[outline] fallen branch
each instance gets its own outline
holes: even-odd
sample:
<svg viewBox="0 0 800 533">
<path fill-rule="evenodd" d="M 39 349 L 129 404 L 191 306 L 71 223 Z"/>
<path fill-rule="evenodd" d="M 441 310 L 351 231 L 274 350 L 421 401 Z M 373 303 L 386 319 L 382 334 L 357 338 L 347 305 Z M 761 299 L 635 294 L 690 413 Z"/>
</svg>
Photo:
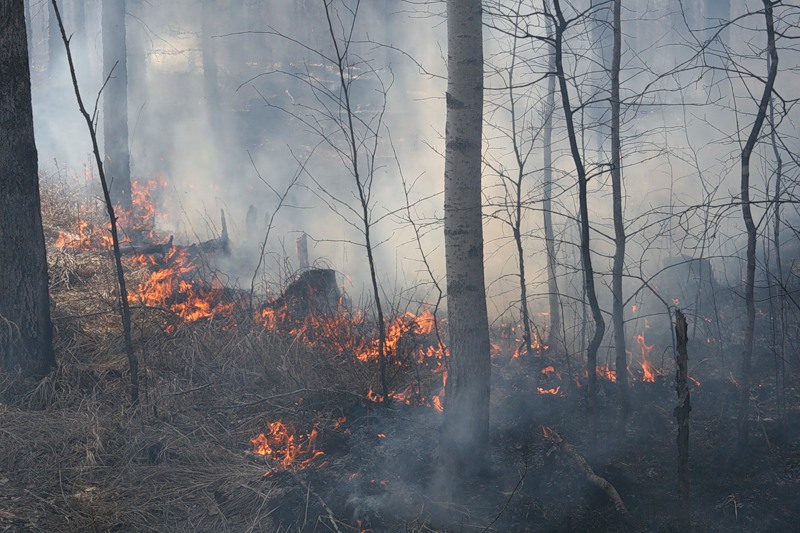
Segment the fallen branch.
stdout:
<svg viewBox="0 0 800 533">
<path fill-rule="evenodd" d="M 575 447 L 564 440 L 554 429 L 542 425 L 542 428 L 545 439 L 554 444 L 556 448 L 572 459 L 581 469 L 584 473 L 588 482 L 603 491 L 612 502 L 616 510 L 621 514 L 627 514 L 628 512 L 619 494 L 613 485 L 604 478 L 597 475 L 589 465 L 584 457 L 579 453 Z"/>
</svg>

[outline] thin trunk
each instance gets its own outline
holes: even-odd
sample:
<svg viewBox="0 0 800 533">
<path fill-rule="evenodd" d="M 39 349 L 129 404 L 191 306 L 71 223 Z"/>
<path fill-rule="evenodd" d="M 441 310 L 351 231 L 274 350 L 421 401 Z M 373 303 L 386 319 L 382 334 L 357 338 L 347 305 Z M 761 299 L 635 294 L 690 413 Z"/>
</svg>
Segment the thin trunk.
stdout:
<svg viewBox="0 0 800 533">
<path fill-rule="evenodd" d="M 109 185 L 112 202 L 125 210 L 131 208 L 130 158 L 128 140 L 128 100 L 127 53 L 125 19 L 125 0 L 103 0 L 102 7 L 103 71 L 106 77 L 114 70 L 104 89 L 103 108 L 103 138 L 105 170 L 109 178 Z"/>
<path fill-rule="evenodd" d="M 351 77 L 347 65 L 347 51 L 349 47 L 349 41 L 343 50 L 334 31 L 335 26 L 331 16 L 330 2 L 326 0 L 325 5 L 328 27 L 337 63 L 337 68 L 342 89 L 342 99 L 346 123 L 344 129 L 347 138 L 352 172 L 358 192 L 363 228 L 374 301 L 376 309 L 379 337 L 378 357 L 380 378 L 382 393 L 385 403 L 390 401 L 387 377 L 386 345 L 386 327 L 381 298 L 371 233 L 372 223 L 370 215 L 369 186 L 372 182 L 371 178 L 362 177 L 359 159 L 359 147 L 354 120 L 355 111 L 351 103 L 350 84 Z M 353 25 L 357 16 L 358 6 L 353 13 Z M 375 133 L 377 142 L 378 129 Z"/>
<path fill-rule="evenodd" d="M 490 352 L 484 278 L 481 180 L 483 87 L 482 6 L 480 0 L 447 0 L 447 14 L 448 68 L 444 202 L 445 221 L 444 228 L 447 281 L 447 302 L 449 326 L 450 359 L 445 398 L 445 409 L 440 444 L 440 457 L 452 473 L 461 470 L 475 471 L 481 463 L 474 458 L 484 456 L 489 428 Z"/>
<path fill-rule="evenodd" d="M 782 259 L 780 247 L 781 233 L 781 219 L 782 177 L 783 164 L 776 136 L 774 112 L 774 100 L 770 96 L 769 108 L 770 138 L 776 162 L 775 181 L 775 190 L 773 198 L 774 212 L 773 245 L 775 252 L 775 277 L 768 277 L 771 287 L 777 279 L 777 318 L 773 315 L 772 323 L 775 327 L 774 339 L 776 366 L 776 399 L 781 425 L 785 423 L 784 415 L 785 405 L 786 363 L 785 328 L 786 324 L 785 303 L 785 290 Z"/>
<path fill-rule="evenodd" d="M 678 428 L 677 444 L 678 448 L 678 465 L 679 521 L 680 529 L 682 533 L 691 531 L 690 499 L 689 454 L 689 418 L 691 410 L 690 392 L 688 385 L 688 352 L 687 348 L 688 340 L 688 325 L 685 317 L 680 310 L 676 310 L 675 317 L 675 332 L 677 340 L 676 369 L 676 390 L 678 398 L 678 402 L 674 410 Z"/>
<path fill-rule="evenodd" d="M 119 300 L 121 317 L 123 329 L 123 341 L 129 364 L 130 375 L 130 397 L 133 404 L 139 404 L 139 390 L 138 359 L 134 350 L 131 333 L 131 320 L 128 296 L 121 257 L 117 219 L 111 198 L 109 184 L 106 177 L 93 120 L 85 108 L 80 92 L 74 65 L 67 36 L 55 0 L 51 0 L 59 25 L 63 43 L 66 49 L 68 63 L 74 89 L 79 108 L 89 131 L 104 197 L 106 207 L 109 218 L 113 254 L 119 291 Z"/>
<path fill-rule="evenodd" d="M 545 119 L 543 135 L 544 162 L 543 185 L 543 219 L 547 260 L 547 274 L 550 328 L 548 344 L 556 350 L 559 350 L 559 344 L 566 352 L 566 347 L 563 343 L 561 332 L 562 328 L 560 296 L 557 282 L 555 242 L 552 220 L 552 143 L 553 117 L 555 109 L 555 56 L 553 51 L 549 56 L 548 70 L 550 74 L 548 77 L 547 94 L 545 102 Z M 547 32 L 548 38 L 553 38 L 553 26 L 547 23 Z"/>
<path fill-rule="evenodd" d="M 523 339 L 522 346 L 517 348 L 519 353 L 523 347 L 528 357 L 532 357 L 532 334 L 528 303 L 524 249 L 522 235 L 522 223 L 523 213 L 522 209 L 523 185 L 525 173 L 526 156 L 522 154 L 517 126 L 517 110 L 514 92 L 514 77 L 517 58 L 517 50 L 518 40 L 514 39 L 508 84 L 510 117 L 512 130 L 511 139 L 517 167 L 517 177 L 513 180 L 514 186 L 514 212 L 511 218 L 513 237 L 515 242 L 518 259 L 521 321 L 523 326 Z"/>
<path fill-rule="evenodd" d="M 769 103 L 778 69 L 778 57 L 776 48 L 772 4 L 771 0 L 762 0 L 765 11 L 767 38 L 767 49 L 770 59 L 768 76 L 759 105 L 757 115 L 749 136 L 741 154 L 741 191 L 742 213 L 747 232 L 745 304 L 747 318 L 741 365 L 740 378 L 741 388 L 739 402 L 738 425 L 739 434 L 738 438 L 739 450 L 744 451 L 748 442 L 749 430 L 749 409 L 752 357 L 755 323 L 755 301 L 754 294 L 756 259 L 756 245 L 757 229 L 753 220 L 750 202 L 750 160 L 752 152 L 758 140 L 762 126 L 768 111 Z"/>
<path fill-rule="evenodd" d="M 9 372 L 19 371 L 23 377 L 42 377 L 55 366 L 55 356 L 53 352 L 47 262 L 41 215 L 38 174 L 38 157 L 34 138 L 30 75 L 23 0 L 0 1 L 0 83 L 0 196 L 0 297 L 0 367 Z"/>
<path fill-rule="evenodd" d="M 615 234 L 615 248 L 612 269 L 612 283 L 613 305 L 612 312 L 614 328 L 615 360 L 620 420 L 626 420 L 630 411 L 630 402 L 628 396 L 628 386 L 626 340 L 624 322 L 624 296 L 622 287 L 626 236 L 623 215 L 622 180 L 622 159 L 620 135 L 620 74 L 621 52 L 621 20 L 622 0 L 615 0 L 613 10 L 613 52 L 611 74 L 611 169 L 613 212 L 613 219 Z"/>
<path fill-rule="evenodd" d="M 574 123 L 574 112 L 571 105 L 566 77 L 563 65 L 563 36 L 568 24 L 561 9 L 560 0 L 554 0 L 555 15 L 557 19 L 555 38 L 555 62 L 571 153 L 577 172 L 579 192 L 580 244 L 581 261 L 584 272 L 584 285 L 595 328 L 594 333 L 587 347 L 587 374 L 588 378 L 587 405 L 589 413 L 591 445 L 593 449 L 596 436 L 597 397 L 597 353 L 605 331 L 605 322 L 597 299 L 591 255 L 590 242 L 590 229 L 588 209 L 588 181 L 581 155 Z"/>
</svg>

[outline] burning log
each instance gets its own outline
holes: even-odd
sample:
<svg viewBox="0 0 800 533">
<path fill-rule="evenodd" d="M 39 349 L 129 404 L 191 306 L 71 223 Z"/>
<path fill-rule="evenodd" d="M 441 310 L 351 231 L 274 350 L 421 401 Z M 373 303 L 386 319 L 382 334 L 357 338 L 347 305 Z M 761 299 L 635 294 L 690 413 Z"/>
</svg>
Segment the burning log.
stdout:
<svg viewBox="0 0 800 533">
<path fill-rule="evenodd" d="M 120 251 L 122 255 L 154 255 L 159 254 L 163 256 L 167 255 L 173 245 L 173 235 L 169 239 L 166 243 L 156 244 L 144 242 L 140 242 L 136 243 L 132 242 L 120 243 Z"/>
<path fill-rule="evenodd" d="M 554 444 L 556 448 L 572 459 L 584 473 L 588 482 L 603 491 L 614 505 L 618 513 L 627 515 L 628 511 L 615 487 L 604 478 L 597 475 L 589 465 L 586 460 L 577 450 L 574 446 L 564 440 L 554 429 L 542 425 L 542 428 L 545 439 Z"/>
<path fill-rule="evenodd" d="M 676 389 L 678 401 L 673 413 L 677 420 L 678 428 L 677 444 L 678 448 L 678 468 L 679 482 L 678 486 L 679 500 L 679 522 L 681 531 L 689 531 L 691 527 L 689 497 L 690 487 L 688 457 L 689 449 L 689 416 L 691 411 L 690 394 L 688 384 L 688 354 L 687 350 L 688 336 L 688 325 L 685 317 L 680 310 L 676 310 L 675 316 L 676 320 L 675 329 L 677 342 L 676 369 Z"/>
</svg>

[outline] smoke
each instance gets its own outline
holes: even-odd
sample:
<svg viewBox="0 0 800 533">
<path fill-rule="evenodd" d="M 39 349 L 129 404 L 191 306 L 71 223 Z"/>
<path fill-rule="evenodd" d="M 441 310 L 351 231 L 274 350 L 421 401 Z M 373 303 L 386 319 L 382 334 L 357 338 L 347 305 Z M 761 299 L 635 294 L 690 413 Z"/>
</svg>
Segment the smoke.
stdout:
<svg viewBox="0 0 800 533">
<path fill-rule="evenodd" d="M 310 258 L 343 273 L 340 282 L 358 301 L 369 288 L 358 195 L 351 169 L 336 150 L 348 151 L 342 118 L 330 97 L 341 95 L 326 16 L 320 2 L 274 2 L 209 3 L 212 15 L 204 18 L 200 5 L 181 2 L 159 4 L 132 2 L 128 8 L 129 67 L 133 70 L 129 90 L 130 142 L 133 178 L 164 177 L 169 185 L 162 199 L 167 216 L 159 224 L 185 243 L 211 238 L 220 232 L 219 211 L 224 208 L 235 255 L 223 265 L 232 283 L 244 284 L 253 274 L 267 223 L 278 208 L 279 195 L 298 177 L 271 226 L 264 277 L 277 284 L 297 263 L 292 251 L 295 236 L 308 233 Z M 677 256 L 707 257 L 719 283 L 739 284 L 741 225 L 736 209 L 708 208 L 733 203 L 738 195 L 737 153 L 755 104 L 745 91 L 758 89 L 753 80 L 724 80 L 718 72 L 699 67 L 665 78 L 658 75 L 692 58 L 695 52 L 689 44 L 713 31 L 701 7 L 689 7 L 685 16 L 644 0 L 631 5 L 624 16 L 623 155 L 630 274 L 625 291 L 646 293 L 639 278 L 648 279 Z M 428 298 L 429 279 L 408 222 L 401 177 L 411 189 L 412 215 L 423 230 L 422 246 L 438 280 L 444 275 L 441 233 L 446 57 L 441 6 L 379 1 L 361 3 L 347 55 L 353 67 L 352 104 L 363 141 L 359 171 L 371 178 L 370 217 L 382 287 L 397 306 Z M 608 115 L 605 89 L 598 90 L 608 37 L 589 20 L 569 28 L 567 63 L 574 106 L 586 106 L 577 117 L 585 157 L 591 173 L 590 200 L 594 250 L 602 283 L 610 269 L 611 227 L 607 147 Z M 36 3 L 32 10 L 34 112 L 42 172 L 74 174 L 83 185 L 90 145 L 76 107 L 60 45 L 51 49 L 63 59 L 49 63 L 48 11 Z M 541 202 L 542 146 L 534 132 L 541 127 L 548 49 L 537 40 L 518 41 L 517 105 L 526 112 L 516 129 L 530 140 L 522 224 L 533 314 L 547 311 Z M 497 167 L 513 173 L 517 163 L 510 147 L 507 80 L 513 42 L 507 33 L 492 28 L 508 23 L 486 15 L 487 102 L 485 191 L 488 203 L 508 202 Z M 582 299 L 577 243 L 575 183 L 559 104 L 555 127 L 555 223 L 558 236 L 559 284 L 568 296 Z M 519 308 L 516 253 L 507 221 L 488 217 L 485 232 L 490 312 L 496 319 Z M 106 74 L 101 65 L 99 4 L 89 3 L 82 24 L 68 8 L 66 18 L 83 94 L 92 103 Z M 761 42 L 762 21 L 753 15 L 750 25 L 729 29 L 729 48 L 753 72 L 765 71 L 765 64 L 742 43 Z M 754 165 L 757 201 L 765 201 L 772 174 L 769 150 L 763 146 Z M 332 12 L 334 32 L 340 47 L 348 36 L 354 3 L 337 1 Z M 204 68 L 203 34 L 211 34 L 216 69 Z M 790 99 L 796 74 L 781 70 L 778 89 Z M 543 21 L 532 16 L 527 30 L 544 35 Z M 369 161 L 372 135 L 379 136 L 372 167 Z M 257 214 L 255 228 L 245 220 L 251 205 Z M 756 206 L 758 217 L 769 217 L 763 202 Z M 609 308 L 609 292 L 603 289 L 600 297 Z M 218 89 L 218 95 L 208 93 L 209 82 Z M 738 5 L 731 16 L 744 14 Z"/>
</svg>

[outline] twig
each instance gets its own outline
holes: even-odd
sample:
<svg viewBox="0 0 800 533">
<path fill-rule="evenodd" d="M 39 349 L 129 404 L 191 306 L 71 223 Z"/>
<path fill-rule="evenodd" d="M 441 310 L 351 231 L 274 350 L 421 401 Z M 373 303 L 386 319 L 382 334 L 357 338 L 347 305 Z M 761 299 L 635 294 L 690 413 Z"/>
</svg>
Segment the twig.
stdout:
<svg viewBox="0 0 800 533">
<path fill-rule="evenodd" d="M 485 528 L 481 530 L 481 533 L 484 533 L 490 530 L 491 526 L 495 524 L 508 507 L 511 501 L 518 490 L 522 485 L 528 471 L 528 461 L 526 455 L 525 460 L 525 469 L 516 484 L 504 505 L 499 512 L 495 517 Z"/>
</svg>

